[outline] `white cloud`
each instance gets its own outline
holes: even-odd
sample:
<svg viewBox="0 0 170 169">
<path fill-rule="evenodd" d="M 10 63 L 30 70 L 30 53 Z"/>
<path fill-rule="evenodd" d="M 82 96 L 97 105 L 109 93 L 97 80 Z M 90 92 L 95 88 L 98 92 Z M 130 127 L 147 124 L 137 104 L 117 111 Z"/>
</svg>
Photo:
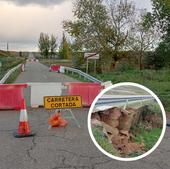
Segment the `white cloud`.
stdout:
<svg viewBox="0 0 170 169">
<path fill-rule="evenodd" d="M 4 1 L 8 2 L 13 3 L 20 6 L 29 5 L 38 4 L 39 5 L 46 6 L 51 5 L 55 5 L 63 3 L 65 0 L 0 0 L 0 1 Z"/>
<path fill-rule="evenodd" d="M 62 24 L 63 20 L 72 19 L 72 3 L 69 1 L 56 6 L 46 8 L 38 6 L 31 6 L 21 7 L 10 4 L 4 3 L 0 4 L 0 18 L 1 22 L 0 31 L 0 41 L 2 42 L 6 41 L 19 42 L 37 42 L 40 32 L 44 32 L 46 33 L 53 34 L 60 37 L 62 34 L 63 29 L 62 28 Z"/>
<path fill-rule="evenodd" d="M 75 0 L 0 0 L 0 19 L 1 23 L 0 28 L 0 42 L 6 42 L 13 43 L 17 42 L 25 44 L 28 43 L 32 43 L 36 44 L 38 40 L 40 32 L 43 32 L 56 35 L 57 37 L 61 38 L 63 29 L 62 28 L 62 24 L 63 20 L 73 19 L 72 7 L 73 8 L 72 2 Z M 150 0 L 143 0 L 141 1 L 137 0 L 133 0 L 138 7 L 142 7 L 151 8 Z"/>
</svg>

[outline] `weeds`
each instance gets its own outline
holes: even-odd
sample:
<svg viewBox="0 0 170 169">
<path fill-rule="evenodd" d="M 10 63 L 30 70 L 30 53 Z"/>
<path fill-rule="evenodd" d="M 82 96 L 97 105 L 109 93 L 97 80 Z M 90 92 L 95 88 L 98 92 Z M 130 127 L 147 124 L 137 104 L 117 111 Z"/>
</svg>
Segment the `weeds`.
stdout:
<svg viewBox="0 0 170 169">
<path fill-rule="evenodd" d="M 145 125 L 141 125 L 137 126 L 137 128 L 132 130 L 134 135 L 134 132 L 136 135 L 136 133 L 138 134 L 134 137 L 134 141 L 138 142 L 139 143 L 143 142 L 145 146 L 146 151 L 150 150 L 156 143 L 158 140 L 160 136 L 162 130 L 161 128 L 157 128 L 147 129 L 146 131 L 146 127 L 143 126 Z"/>
<path fill-rule="evenodd" d="M 95 138 L 97 142 L 104 150 L 113 155 L 118 155 L 118 152 L 114 149 L 112 144 L 109 143 L 108 139 L 104 137 L 104 135 L 100 129 L 96 128 L 92 128 L 92 131 Z"/>
</svg>

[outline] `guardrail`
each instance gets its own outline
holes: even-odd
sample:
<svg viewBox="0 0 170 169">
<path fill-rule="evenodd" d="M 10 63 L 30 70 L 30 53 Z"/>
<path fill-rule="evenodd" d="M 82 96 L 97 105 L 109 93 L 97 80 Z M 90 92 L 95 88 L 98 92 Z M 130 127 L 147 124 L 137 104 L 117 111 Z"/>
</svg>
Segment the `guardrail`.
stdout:
<svg viewBox="0 0 170 169">
<path fill-rule="evenodd" d="M 19 65 L 15 67 L 8 71 L 0 81 L 0 84 L 6 83 L 5 82 L 14 71 L 15 71 L 20 67 L 21 67 L 22 64 L 19 64 Z"/>
<path fill-rule="evenodd" d="M 142 103 L 146 101 L 155 100 L 152 96 L 146 96 L 148 95 L 144 96 L 146 95 L 142 96 L 137 96 L 133 95 L 135 96 L 130 96 L 114 97 L 110 98 L 104 97 L 106 98 L 100 98 L 95 105 L 95 109 L 102 110 L 103 110 L 114 107 L 115 106 L 123 106 L 127 104 Z"/>
<path fill-rule="evenodd" d="M 66 72 L 70 72 L 79 74 L 80 76 L 81 78 L 81 76 L 90 81 L 98 83 L 102 83 L 103 82 L 90 75 L 83 72 L 83 71 L 76 69 L 68 67 L 64 67 Z"/>
</svg>

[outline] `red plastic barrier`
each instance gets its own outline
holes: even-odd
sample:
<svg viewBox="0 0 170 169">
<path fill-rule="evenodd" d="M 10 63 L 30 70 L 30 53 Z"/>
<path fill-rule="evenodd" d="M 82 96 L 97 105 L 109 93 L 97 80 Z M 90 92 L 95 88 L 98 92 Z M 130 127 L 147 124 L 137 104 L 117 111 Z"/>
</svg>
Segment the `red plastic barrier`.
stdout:
<svg viewBox="0 0 170 169">
<path fill-rule="evenodd" d="M 68 86 L 68 94 L 71 95 L 80 95 L 82 98 L 83 106 L 91 106 L 91 105 L 95 98 L 100 92 L 103 87 L 98 83 L 81 83 L 77 82 L 79 83 L 67 83 L 64 85 Z"/>
<path fill-rule="evenodd" d="M 0 109 L 11 109 L 11 110 L 13 109 L 18 110 L 20 109 L 22 105 L 22 101 L 24 97 L 23 91 L 24 90 L 22 89 L 27 87 L 27 84 L 1 84 L 0 87 Z"/>
<path fill-rule="evenodd" d="M 50 68 L 51 71 L 59 72 L 60 70 L 60 66 L 58 65 L 51 65 Z"/>
</svg>

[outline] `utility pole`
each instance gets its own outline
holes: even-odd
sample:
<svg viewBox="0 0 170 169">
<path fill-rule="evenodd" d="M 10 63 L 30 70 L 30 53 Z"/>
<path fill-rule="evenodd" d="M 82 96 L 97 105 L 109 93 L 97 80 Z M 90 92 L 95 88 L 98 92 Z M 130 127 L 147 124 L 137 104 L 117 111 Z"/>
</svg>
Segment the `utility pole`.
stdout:
<svg viewBox="0 0 170 169">
<path fill-rule="evenodd" d="M 9 50 L 9 45 L 7 41 L 7 53 Z"/>
</svg>

